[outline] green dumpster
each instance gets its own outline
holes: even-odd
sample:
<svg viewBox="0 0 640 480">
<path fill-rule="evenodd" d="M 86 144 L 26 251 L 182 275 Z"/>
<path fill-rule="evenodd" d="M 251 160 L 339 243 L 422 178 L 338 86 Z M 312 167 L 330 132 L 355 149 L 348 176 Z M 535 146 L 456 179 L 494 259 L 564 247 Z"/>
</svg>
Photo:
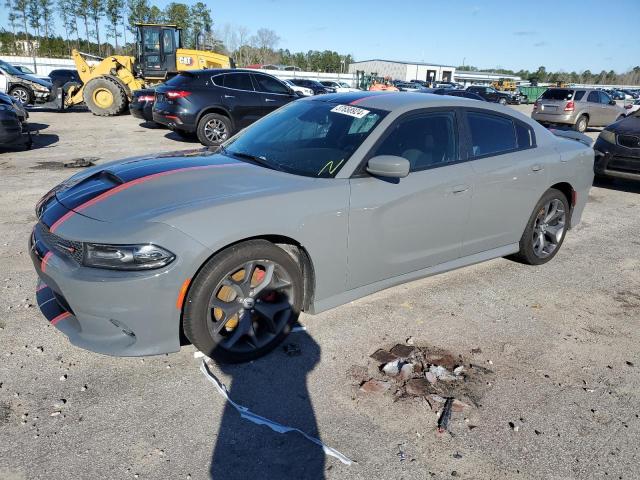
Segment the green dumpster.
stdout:
<svg viewBox="0 0 640 480">
<path fill-rule="evenodd" d="M 520 86 L 519 89 L 522 94 L 527 96 L 527 103 L 532 103 L 542 95 L 546 91 L 548 87 L 530 86 Z"/>
</svg>

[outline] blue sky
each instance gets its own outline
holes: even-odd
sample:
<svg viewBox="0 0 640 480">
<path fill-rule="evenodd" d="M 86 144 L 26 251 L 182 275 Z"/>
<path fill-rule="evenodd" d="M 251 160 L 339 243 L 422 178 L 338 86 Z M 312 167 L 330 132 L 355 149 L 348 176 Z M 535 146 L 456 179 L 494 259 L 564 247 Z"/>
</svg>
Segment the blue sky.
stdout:
<svg viewBox="0 0 640 480">
<path fill-rule="evenodd" d="M 581 71 L 587 69 L 594 71 L 608 70 L 625 71 L 640 63 L 640 0 L 614 0 L 607 2 L 591 0 L 540 0 L 513 2 L 486 0 L 416 0 L 412 1 L 346 0 L 237 0 L 233 1 L 205 0 L 212 10 L 215 26 L 219 28 L 225 24 L 243 25 L 253 31 L 263 27 L 275 30 L 281 38 L 280 47 L 296 51 L 329 49 L 352 54 L 359 60 L 377 58 L 424 61 L 458 66 L 463 63 L 489 69 L 499 67 L 517 70 L 521 68 L 534 69 L 543 64 L 549 70 Z M 7 28 L 5 8 L 1 8 L 0 23 Z M 153 3 L 162 8 L 169 0 L 158 0 Z"/>
</svg>

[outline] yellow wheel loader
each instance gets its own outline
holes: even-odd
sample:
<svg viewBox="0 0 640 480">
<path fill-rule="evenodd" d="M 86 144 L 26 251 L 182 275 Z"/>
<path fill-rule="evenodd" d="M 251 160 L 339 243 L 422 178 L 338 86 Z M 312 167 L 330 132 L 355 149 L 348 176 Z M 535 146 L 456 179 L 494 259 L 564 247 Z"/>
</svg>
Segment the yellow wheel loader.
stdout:
<svg viewBox="0 0 640 480">
<path fill-rule="evenodd" d="M 101 116 L 112 116 L 120 114 L 127 109 L 133 91 L 158 84 L 182 71 L 189 70 L 219 68 L 231 68 L 232 61 L 225 55 L 207 51 L 186 49 L 182 48 L 182 30 L 175 25 L 137 24 L 136 49 L 136 57 L 117 55 L 101 58 L 73 50 L 72 55 L 83 84 L 71 83 L 63 86 L 63 108 L 74 106 L 84 102 L 93 114 Z"/>
</svg>

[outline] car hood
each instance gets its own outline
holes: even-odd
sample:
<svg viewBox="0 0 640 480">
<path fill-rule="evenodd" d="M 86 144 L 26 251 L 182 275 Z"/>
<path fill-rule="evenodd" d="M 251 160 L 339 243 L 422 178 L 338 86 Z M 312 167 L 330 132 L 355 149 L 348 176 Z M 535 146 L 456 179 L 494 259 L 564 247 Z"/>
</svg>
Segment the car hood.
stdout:
<svg viewBox="0 0 640 480">
<path fill-rule="evenodd" d="M 23 74 L 19 75 L 15 75 L 15 77 L 22 79 L 20 80 L 25 80 L 30 82 L 35 83 L 48 88 L 51 89 L 52 85 L 51 81 L 49 81 L 35 77 L 35 76 L 27 74 Z"/>
<path fill-rule="evenodd" d="M 67 209 L 84 216 L 105 222 L 151 220 L 163 221 L 176 210 L 203 207 L 219 202 L 235 202 L 257 196 L 308 188 L 316 179 L 289 174 L 269 169 L 206 150 L 182 151 L 150 157 L 140 157 L 98 166 L 71 178 L 55 189 L 56 200 Z"/>
<path fill-rule="evenodd" d="M 633 114 L 605 128 L 619 134 L 640 135 L 640 116 Z"/>
</svg>

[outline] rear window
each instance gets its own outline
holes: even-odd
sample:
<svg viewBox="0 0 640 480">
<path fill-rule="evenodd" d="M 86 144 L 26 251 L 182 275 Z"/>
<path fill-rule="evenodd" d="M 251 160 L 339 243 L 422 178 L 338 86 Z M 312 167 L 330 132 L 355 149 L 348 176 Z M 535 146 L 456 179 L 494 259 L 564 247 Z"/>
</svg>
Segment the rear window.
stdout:
<svg viewBox="0 0 640 480">
<path fill-rule="evenodd" d="M 552 100 L 565 101 L 573 99 L 574 90 L 564 89 L 548 89 L 542 94 L 541 98 L 544 100 Z"/>
<path fill-rule="evenodd" d="M 472 144 L 472 155 L 475 157 L 494 154 L 498 154 L 517 149 L 517 144 L 514 126 L 514 122 L 504 117 L 476 112 L 468 112 L 467 115 L 471 136 Z"/>
<path fill-rule="evenodd" d="M 168 81 L 164 82 L 165 85 L 173 87 L 182 86 L 186 85 L 192 82 L 192 81 L 194 77 L 191 75 L 179 74 L 168 80 Z"/>
</svg>

